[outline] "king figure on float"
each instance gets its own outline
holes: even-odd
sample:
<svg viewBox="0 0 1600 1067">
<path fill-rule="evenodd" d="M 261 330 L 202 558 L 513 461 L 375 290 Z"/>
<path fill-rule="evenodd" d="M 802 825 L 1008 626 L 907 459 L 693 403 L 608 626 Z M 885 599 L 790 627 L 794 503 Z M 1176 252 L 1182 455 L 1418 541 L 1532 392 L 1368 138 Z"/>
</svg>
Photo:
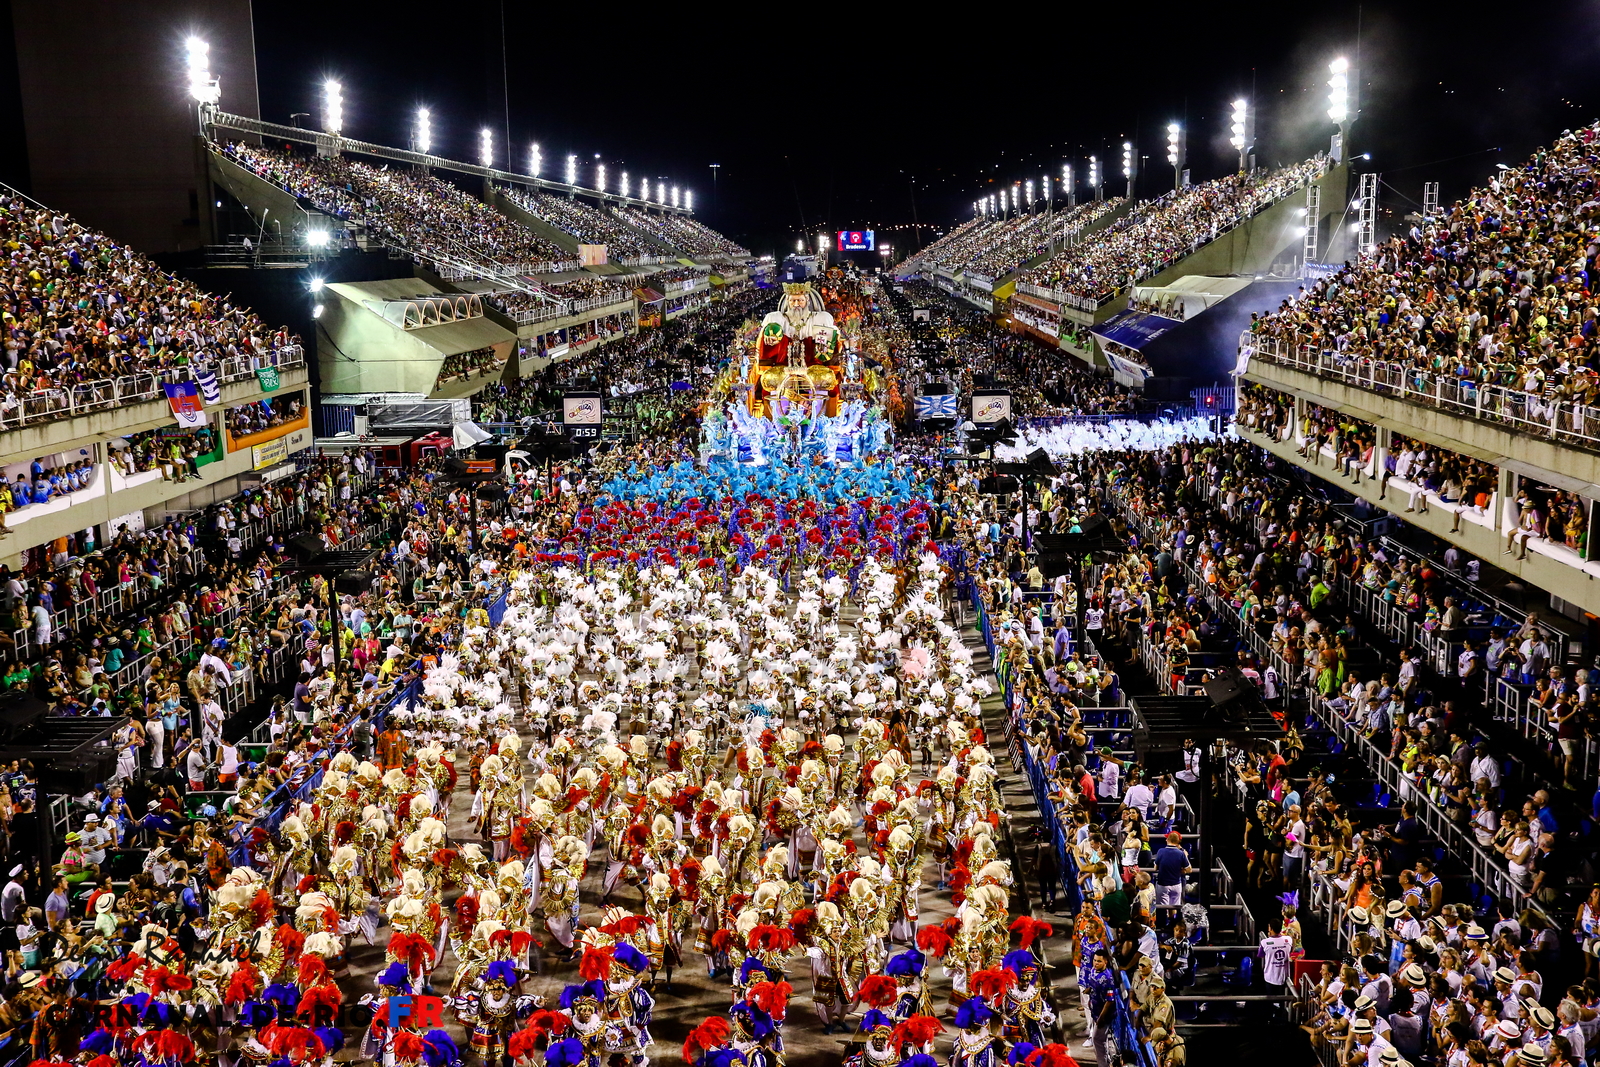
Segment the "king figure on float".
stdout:
<svg viewBox="0 0 1600 1067">
<path fill-rule="evenodd" d="M 827 401 L 823 415 L 837 415 L 842 359 L 840 336 L 832 315 L 825 310 L 821 297 L 808 282 L 784 283 L 784 299 L 779 309 L 764 316 L 756 343 L 756 364 L 751 373 L 751 413 L 757 415 L 776 415 L 769 402 L 782 396 L 795 401 L 825 396 Z"/>
</svg>

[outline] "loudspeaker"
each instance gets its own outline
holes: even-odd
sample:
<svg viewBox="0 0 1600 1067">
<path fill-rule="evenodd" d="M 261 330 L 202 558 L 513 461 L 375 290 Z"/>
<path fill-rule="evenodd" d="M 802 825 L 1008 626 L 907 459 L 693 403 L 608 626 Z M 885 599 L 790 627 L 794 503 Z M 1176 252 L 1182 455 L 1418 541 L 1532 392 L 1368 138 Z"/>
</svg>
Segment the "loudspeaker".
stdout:
<svg viewBox="0 0 1600 1067">
<path fill-rule="evenodd" d="M 336 575 L 333 580 L 335 592 L 358 594 L 369 591 L 373 580 L 371 574 L 364 570 L 356 570 Z"/>
<path fill-rule="evenodd" d="M 1204 688 L 1206 694 L 1215 707 L 1223 708 L 1242 699 L 1245 694 L 1244 686 L 1248 684 L 1242 677 L 1231 674 L 1221 674 L 1206 682 Z"/>
<path fill-rule="evenodd" d="M 49 709 L 46 704 L 23 690 L 15 689 L 0 694 L 0 743 L 9 743 L 44 717 Z"/>
<path fill-rule="evenodd" d="M 60 793 L 78 795 L 85 793 L 111 778 L 115 771 L 116 755 L 114 750 L 108 748 L 74 758 L 54 761 L 39 767 L 39 788 L 42 793 Z"/>
<path fill-rule="evenodd" d="M 1073 556 L 1067 553 L 1047 553 L 1042 551 L 1038 554 L 1036 562 L 1043 576 L 1047 581 L 1072 572 Z"/>
<path fill-rule="evenodd" d="M 462 477 L 471 472 L 465 461 L 453 455 L 446 458 L 443 464 L 444 473 L 448 477 Z"/>
<path fill-rule="evenodd" d="M 985 495 L 1007 495 L 1017 492 L 1019 488 L 1017 480 L 1008 476 L 1000 475 L 981 479 L 978 488 L 979 493 Z"/>
<path fill-rule="evenodd" d="M 1108 532 L 1109 522 L 1103 514 L 1096 513 L 1086 517 L 1079 525 L 1081 536 L 1086 538 L 1095 537 Z"/>
<path fill-rule="evenodd" d="M 307 533 L 291 538 L 285 542 L 286 546 L 291 553 L 303 560 L 312 558 L 324 552 L 324 544 L 319 536 Z"/>
</svg>

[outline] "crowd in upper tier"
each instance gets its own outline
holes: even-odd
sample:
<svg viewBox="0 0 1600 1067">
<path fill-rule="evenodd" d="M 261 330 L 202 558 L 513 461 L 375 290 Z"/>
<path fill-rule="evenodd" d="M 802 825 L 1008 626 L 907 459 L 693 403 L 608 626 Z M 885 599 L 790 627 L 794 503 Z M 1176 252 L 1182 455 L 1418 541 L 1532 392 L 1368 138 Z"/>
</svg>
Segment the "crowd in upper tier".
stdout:
<svg viewBox="0 0 1600 1067">
<path fill-rule="evenodd" d="M 1129 286 L 1152 275 L 1319 176 L 1328 164 L 1324 158 L 1317 158 L 1275 170 L 1261 169 L 1195 185 L 1143 204 L 1090 240 L 1072 247 L 1028 272 L 1023 280 L 1083 299 L 1105 302 Z"/>
<path fill-rule="evenodd" d="M 67 413 L 66 395 L 78 387 L 140 373 L 180 372 L 169 380 L 190 376 L 181 369 L 230 359 L 271 364 L 288 355 L 299 358 L 299 338 L 263 322 L 255 313 L 161 270 L 155 263 L 62 213 L 30 204 L 18 196 L 0 199 L 0 240 L 6 260 L 0 276 L 0 320 L 4 324 L 5 366 L 0 378 L 0 425 L 22 418 L 62 417 Z M 53 392 L 59 402 L 23 403 L 27 397 Z M 111 399 L 108 385 L 91 393 Z"/>
<path fill-rule="evenodd" d="M 636 208 L 620 208 L 615 213 L 619 218 L 638 229 L 644 230 L 682 252 L 692 255 L 718 255 L 736 257 L 749 257 L 748 250 L 700 223 L 685 216 L 664 214 L 652 215 Z"/>
<path fill-rule="evenodd" d="M 973 272 L 994 278 L 1015 269 L 1027 261 L 1050 250 L 1053 241 L 1059 245 L 1070 242 L 1076 232 L 1120 207 L 1124 202 L 1121 197 L 1102 201 L 1092 201 L 1069 208 L 1064 205 L 1055 211 L 1016 215 L 1006 218 L 986 218 L 961 228 L 932 245 L 923 254 L 923 262 L 948 271 Z"/>
<path fill-rule="evenodd" d="M 665 250 L 651 244 L 634 228 L 611 214 L 571 197 L 511 188 L 503 192 L 508 199 L 528 212 L 585 243 L 606 245 L 608 259 L 665 254 Z"/>
<path fill-rule="evenodd" d="M 1594 403 L 1600 310 L 1592 284 L 1599 247 L 1593 237 L 1600 206 L 1594 173 L 1600 166 L 1600 126 L 1592 125 L 1564 134 L 1518 166 L 1501 170 L 1443 213 L 1415 223 L 1368 255 L 1352 262 L 1253 324 L 1257 335 L 1365 360 L 1384 361 L 1403 366 L 1406 372 L 1511 387 L 1545 398 Z"/>
<path fill-rule="evenodd" d="M 347 157 L 318 157 L 232 142 L 220 148 L 230 158 L 262 178 L 315 205 L 316 209 L 366 227 L 385 241 L 421 255 L 494 269 L 517 268 L 524 274 L 576 265 L 571 254 L 522 226 L 442 178 L 425 173 L 370 164 Z"/>
</svg>

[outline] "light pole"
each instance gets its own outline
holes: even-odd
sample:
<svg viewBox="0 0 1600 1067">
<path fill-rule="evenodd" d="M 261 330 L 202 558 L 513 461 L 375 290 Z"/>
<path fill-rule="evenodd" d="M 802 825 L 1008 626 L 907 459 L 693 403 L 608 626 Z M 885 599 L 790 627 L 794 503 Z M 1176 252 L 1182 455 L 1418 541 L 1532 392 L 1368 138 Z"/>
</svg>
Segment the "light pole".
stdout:
<svg viewBox="0 0 1600 1067">
<path fill-rule="evenodd" d="M 1239 153 L 1238 173 L 1245 173 L 1248 168 L 1249 156 L 1254 146 L 1254 112 L 1249 100 L 1241 97 L 1233 102 L 1230 129 L 1230 143 Z"/>
<path fill-rule="evenodd" d="M 1131 142 L 1125 141 L 1122 146 L 1123 152 L 1123 174 L 1127 182 L 1127 199 L 1131 205 L 1135 200 L 1135 188 L 1138 163 Z"/>
<path fill-rule="evenodd" d="M 1357 101 L 1353 99 L 1350 87 L 1355 74 L 1346 58 L 1341 56 L 1336 58 L 1329 63 L 1330 76 L 1327 83 L 1329 87 L 1328 118 L 1339 127 L 1338 139 L 1329 155 L 1337 162 L 1349 158 L 1349 133 L 1355 117 L 1358 112 Z"/>
<path fill-rule="evenodd" d="M 721 164 L 717 163 L 708 164 L 713 173 L 713 211 L 718 207 L 718 178 Z"/>
<path fill-rule="evenodd" d="M 1183 170 L 1186 159 L 1186 133 L 1180 123 L 1172 122 L 1167 126 L 1168 140 L 1167 158 L 1174 171 L 1174 192 L 1181 192 L 1183 185 Z"/>
</svg>

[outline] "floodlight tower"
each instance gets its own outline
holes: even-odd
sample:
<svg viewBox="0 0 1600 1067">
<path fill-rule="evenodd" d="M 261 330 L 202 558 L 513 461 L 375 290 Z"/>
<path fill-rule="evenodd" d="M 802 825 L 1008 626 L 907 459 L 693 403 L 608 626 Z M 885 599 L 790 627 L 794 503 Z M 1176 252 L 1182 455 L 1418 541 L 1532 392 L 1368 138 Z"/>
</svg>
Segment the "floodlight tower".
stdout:
<svg viewBox="0 0 1600 1067">
<path fill-rule="evenodd" d="M 602 163 L 596 164 L 596 174 L 595 187 L 599 192 L 603 194 L 606 188 L 606 166 Z"/>
<path fill-rule="evenodd" d="M 1339 129 L 1336 141 L 1330 147 L 1330 156 L 1336 163 L 1350 158 L 1349 141 L 1351 128 L 1359 112 L 1357 96 L 1359 84 L 1356 74 L 1345 57 L 1340 56 L 1329 62 L 1330 77 L 1327 82 L 1329 89 L 1327 116 Z"/>
<path fill-rule="evenodd" d="M 1186 161 L 1186 131 L 1178 122 L 1171 122 L 1167 128 L 1167 159 L 1174 171 L 1174 192 L 1181 191 L 1183 186 L 1183 172 Z"/>
<path fill-rule="evenodd" d="M 1127 182 L 1127 198 L 1130 203 L 1135 201 L 1135 191 L 1137 168 L 1137 158 L 1131 142 L 1125 141 L 1122 146 L 1123 154 L 1122 172 Z"/>
<path fill-rule="evenodd" d="M 1245 173 L 1249 168 L 1249 160 L 1254 148 L 1255 130 L 1255 111 L 1248 99 L 1242 97 L 1233 101 L 1230 128 L 1230 143 L 1239 153 L 1238 173 Z"/>
<path fill-rule="evenodd" d="M 487 127 L 483 127 L 480 132 L 480 164 L 487 169 L 492 169 L 494 164 L 493 137 L 492 131 Z"/>
<path fill-rule="evenodd" d="M 220 98 L 220 82 L 209 72 L 209 44 L 196 36 L 189 36 L 186 41 L 187 65 L 190 97 L 197 103 L 200 129 L 204 132 L 210 111 L 215 108 Z"/>
<path fill-rule="evenodd" d="M 431 137 L 431 113 L 428 107 L 419 107 L 416 114 L 416 121 L 413 133 L 413 150 L 427 156 L 431 151 L 432 144 Z"/>
<path fill-rule="evenodd" d="M 1097 156 L 1091 155 L 1089 159 L 1089 167 L 1088 180 L 1089 184 L 1094 191 L 1094 198 L 1098 201 L 1103 200 L 1103 178 Z"/>
<path fill-rule="evenodd" d="M 530 146 L 529 169 L 529 174 L 534 177 L 538 177 L 542 168 L 542 157 L 540 146 L 535 142 Z"/>
<path fill-rule="evenodd" d="M 1071 162 L 1063 162 L 1061 182 L 1066 206 L 1070 209 L 1075 207 L 1075 197 L 1076 193 L 1074 179 L 1074 169 Z"/>
<path fill-rule="evenodd" d="M 343 120 L 342 103 L 342 87 L 340 81 L 330 78 L 323 83 L 323 132 L 330 136 L 326 143 L 318 142 L 318 155 L 338 155 Z"/>
</svg>

